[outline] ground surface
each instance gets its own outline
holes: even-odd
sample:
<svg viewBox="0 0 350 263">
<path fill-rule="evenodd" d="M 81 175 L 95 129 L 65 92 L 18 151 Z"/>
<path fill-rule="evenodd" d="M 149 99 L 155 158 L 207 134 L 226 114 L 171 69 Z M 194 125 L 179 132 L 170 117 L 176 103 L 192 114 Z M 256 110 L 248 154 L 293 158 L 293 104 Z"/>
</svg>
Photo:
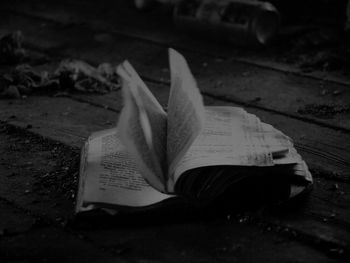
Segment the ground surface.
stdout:
<svg viewBox="0 0 350 263">
<path fill-rule="evenodd" d="M 75 218 L 73 212 L 78 172 L 80 147 L 91 132 L 111 127 L 116 123 L 121 107 L 121 95 L 119 90 L 102 95 L 82 93 L 32 92 L 18 99 L 0 99 L 0 262 L 13 262 L 244 262 L 325 262 L 348 261 L 350 251 L 350 187 L 349 183 L 350 153 L 350 81 L 347 60 L 320 60 L 320 64 L 300 64 L 301 57 L 314 58 L 317 52 L 326 53 L 330 50 L 340 50 L 345 59 L 348 51 L 341 41 L 336 43 L 307 48 L 301 51 L 297 48 L 287 54 L 293 42 L 284 42 L 285 34 L 271 47 L 261 50 L 253 50 L 215 43 L 192 37 L 174 28 L 165 10 L 154 10 L 146 14 L 136 12 L 127 1 L 103 1 L 97 6 L 94 1 L 37 1 L 3 1 L 0 7 L 0 35 L 21 29 L 27 54 L 26 62 L 39 71 L 55 69 L 63 58 L 80 58 L 94 65 L 107 61 L 115 65 L 127 58 L 136 67 L 162 105 L 166 106 L 169 89 L 169 72 L 167 68 L 167 46 L 175 47 L 188 59 L 207 105 L 227 105 L 240 106 L 289 135 L 309 165 L 315 179 L 315 185 L 311 194 L 293 203 L 240 212 L 230 211 L 216 215 L 208 213 L 197 215 L 185 210 L 178 215 L 171 211 L 163 211 L 112 218 Z M 9 73 L 14 66 L 2 64 L 0 68 L 2 74 Z M 330 61 L 337 67 L 329 66 Z"/>
</svg>

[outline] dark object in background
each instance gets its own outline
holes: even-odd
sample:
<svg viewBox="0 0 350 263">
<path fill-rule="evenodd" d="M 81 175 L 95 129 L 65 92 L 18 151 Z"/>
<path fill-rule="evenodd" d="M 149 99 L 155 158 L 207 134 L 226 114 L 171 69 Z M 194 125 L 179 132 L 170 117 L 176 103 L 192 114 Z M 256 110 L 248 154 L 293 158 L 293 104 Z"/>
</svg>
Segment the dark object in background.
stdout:
<svg viewBox="0 0 350 263">
<path fill-rule="evenodd" d="M 146 10 L 152 6 L 155 2 L 154 0 L 134 0 L 134 4 L 137 9 L 142 10 Z"/>
<path fill-rule="evenodd" d="M 235 44 L 246 45 L 265 45 L 277 34 L 280 22 L 280 16 L 278 11 L 271 3 L 254 0 L 158 0 L 134 0 L 135 7 L 140 10 L 148 10 L 156 4 L 161 4 L 174 7 L 173 18 L 175 23 L 179 28 L 192 33 L 198 33 L 208 38 L 227 41 Z"/>
<path fill-rule="evenodd" d="M 183 29 L 204 34 L 215 38 L 227 40 L 233 43 L 244 45 L 248 44 L 253 45 L 266 45 L 277 34 L 280 20 L 278 12 L 274 6 L 267 2 L 252 1 L 232 0 L 224 1 L 183 1 L 176 6 L 174 12 L 174 20 L 176 25 Z"/>
<path fill-rule="evenodd" d="M 193 32 L 198 32 L 212 38 L 223 40 L 227 40 L 235 44 L 246 45 L 264 45 L 270 42 L 278 32 L 280 21 L 279 13 L 275 7 L 270 3 L 251 0 L 247 0 L 203 1 L 191 0 L 193 1 L 183 1 L 176 5 L 174 12 L 174 22 L 179 28 Z"/>
<path fill-rule="evenodd" d="M 171 6 L 173 6 L 183 0 L 134 0 L 134 5 L 137 9 L 142 11 L 150 9 L 150 8 L 156 6 L 154 5 L 161 4 Z"/>
</svg>

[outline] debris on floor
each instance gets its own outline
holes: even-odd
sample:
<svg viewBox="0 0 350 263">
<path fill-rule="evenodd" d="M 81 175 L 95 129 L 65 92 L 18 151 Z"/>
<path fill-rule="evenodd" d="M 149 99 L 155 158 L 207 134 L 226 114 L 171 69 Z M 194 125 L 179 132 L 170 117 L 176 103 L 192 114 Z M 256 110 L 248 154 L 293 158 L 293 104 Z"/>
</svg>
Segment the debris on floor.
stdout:
<svg viewBox="0 0 350 263">
<path fill-rule="evenodd" d="M 61 87 L 67 90 L 75 90 L 83 92 L 98 93 L 106 93 L 117 89 L 120 87 L 118 74 L 116 74 L 115 67 L 108 63 L 102 63 L 96 68 L 87 63 L 83 61 L 77 60 L 65 60 L 61 62 L 58 68 L 54 74 L 54 78 L 58 79 Z"/>
<path fill-rule="evenodd" d="M 47 72 L 37 72 L 30 66 L 26 64 L 21 65 L 17 66 L 9 73 L 2 76 L 2 87 L 0 87 L 1 92 L 0 95 L 1 98 L 10 98 L 14 99 L 19 98 L 24 95 L 29 95 L 34 91 L 40 89 L 44 87 L 48 87 L 53 85 L 56 83 L 54 80 L 50 80 Z"/>
<path fill-rule="evenodd" d="M 15 99 L 35 93 L 46 93 L 69 92 L 76 91 L 80 92 L 104 94 L 110 92 L 119 88 L 120 86 L 118 77 L 113 66 L 107 63 L 101 64 L 96 68 L 83 61 L 77 60 L 63 60 L 54 72 L 42 71 L 38 71 L 29 65 L 25 64 L 16 66 L 10 73 L 0 76 L 0 98 L 8 98 Z"/>
</svg>

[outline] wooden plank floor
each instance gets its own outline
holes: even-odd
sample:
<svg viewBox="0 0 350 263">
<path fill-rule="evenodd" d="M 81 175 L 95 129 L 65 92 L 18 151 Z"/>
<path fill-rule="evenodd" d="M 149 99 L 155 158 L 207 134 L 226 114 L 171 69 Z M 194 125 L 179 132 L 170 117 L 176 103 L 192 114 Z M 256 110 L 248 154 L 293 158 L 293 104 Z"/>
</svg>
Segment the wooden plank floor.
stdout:
<svg viewBox="0 0 350 263">
<path fill-rule="evenodd" d="M 14 225 L 24 226 L 16 234 L 0 238 L 0 260 L 2 253 L 13 260 L 16 248 L 34 240 L 39 234 L 26 225 L 34 218 L 48 221 L 48 226 L 39 231 L 53 233 L 61 243 L 67 239 L 77 249 L 75 255 L 79 256 L 84 246 L 89 247 L 94 261 L 113 260 L 136 262 L 219 262 L 223 261 L 244 262 L 259 262 L 263 260 L 270 262 L 328 262 L 348 260 L 350 251 L 350 188 L 349 184 L 350 152 L 350 132 L 349 111 L 340 112 L 329 117 L 301 113 L 310 104 L 327 104 L 349 106 L 350 96 L 348 79 L 331 74 L 314 72 L 308 75 L 298 71 L 294 66 L 270 61 L 265 54 L 237 54 L 234 48 L 196 40 L 177 31 L 165 15 L 155 18 L 155 14 L 141 14 L 132 9 L 126 1 L 103 1 L 105 5 L 96 7 L 93 1 L 37 1 L 5 1 L 0 8 L 0 34 L 20 29 L 24 35 L 26 48 L 49 58 L 49 63 L 34 66 L 39 70 L 55 68 L 60 60 L 67 57 L 83 59 L 95 65 L 105 61 L 116 64 L 127 58 L 136 67 L 162 105 L 166 107 L 169 90 L 169 72 L 167 68 L 167 46 L 175 46 L 186 56 L 197 79 L 207 105 L 225 105 L 240 106 L 281 130 L 293 138 L 298 149 L 309 165 L 315 177 L 315 187 L 310 195 L 294 204 L 289 204 L 236 214 L 206 218 L 184 219 L 177 215 L 166 223 L 149 223 L 155 216 L 140 216 L 140 220 L 145 220 L 147 224 L 129 223 L 116 219 L 120 224 L 105 228 L 93 225 L 83 229 L 57 224 L 57 217 L 64 221 L 73 218 L 73 200 L 61 196 L 55 188 L 44 198 L 33 190 L 23 195 L 27 189 L 36 185 L 41 174 L 50 173 L 56 166 L 38 169 L 51 158 L 50 154 L 34 147 L 33 153 L 41 158 L 25 156 L 23 161 L 16 155 L 8 157 L 11 162 L 30 162 L 36 173 L 22 171 L 20 166 L 13 168 L 1 163 L 3 174 L 11 174 L 11 168 L 22 176 L 0 176 L 0 215 L 26 214 L 22 221 L 15 221 Z M 0 100 L 0 120 L 10 131 L 19 126 L 18 132 L 1 133 L 2 140 L 20 142 L 22 132 L 36 145 L 38 135 L 48 139 L 50 143 L 57 143 L 69 148 L 72 153 L 71 159 L 77 160 L 80 146 L 91 132 L 111 127 L 116 123 L 122 105 L 120 90 L 104 95 L 72 94 L 64 98 L 33 95 L 21 100 Z M 38 259 L 45 254 L 45 249 L 41 249 L 34 258 Z M 64 250 L 63 244 L 55 252 Z M 6 153 L 6 147 L 2 146 L 1 152 Z M 28 185 L 21 183 L 24 177 Z M 68 257 L 73 263 L 77 259 Z M 54 242 L 54 237 L 47 242 Z"/>
</svg>

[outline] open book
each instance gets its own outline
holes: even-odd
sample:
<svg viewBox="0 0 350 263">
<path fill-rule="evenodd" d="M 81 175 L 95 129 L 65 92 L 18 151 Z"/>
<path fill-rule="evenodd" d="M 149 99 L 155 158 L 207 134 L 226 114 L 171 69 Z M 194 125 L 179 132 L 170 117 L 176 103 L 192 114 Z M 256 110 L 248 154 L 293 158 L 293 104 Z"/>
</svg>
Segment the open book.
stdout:
<svg viewBox="0 0 350 263">
<path fill-rule="evenodd" d="M 77 205 L 77 212 L 99 208 L 138 207 L 148 207 L 179 196 L 200 202 L 211 202 L 247 179 L 252 180 L 269 181 L 272 174 L 279 180 L 288 184 L 288 196 L 292 197 L 303 191 L 306 187 L 312 184 L 312 177 L 305 163 L 296 151 L 290 138 L 266 123 L 261 122 L 257 116 L 248 113 L 242 108 L 227 106 L 205 107 L 195 80 L 183 56 L 174 50 L 169 48 L 171 84 L 167 113 L 161 106 L 131 65 L 126 61 L 117 67 L 117 72 L 122 80 L 124 105 L 116 128 L 94 133 L 88 139 L 82 152 L 82 156 Z"/>
</svg>

